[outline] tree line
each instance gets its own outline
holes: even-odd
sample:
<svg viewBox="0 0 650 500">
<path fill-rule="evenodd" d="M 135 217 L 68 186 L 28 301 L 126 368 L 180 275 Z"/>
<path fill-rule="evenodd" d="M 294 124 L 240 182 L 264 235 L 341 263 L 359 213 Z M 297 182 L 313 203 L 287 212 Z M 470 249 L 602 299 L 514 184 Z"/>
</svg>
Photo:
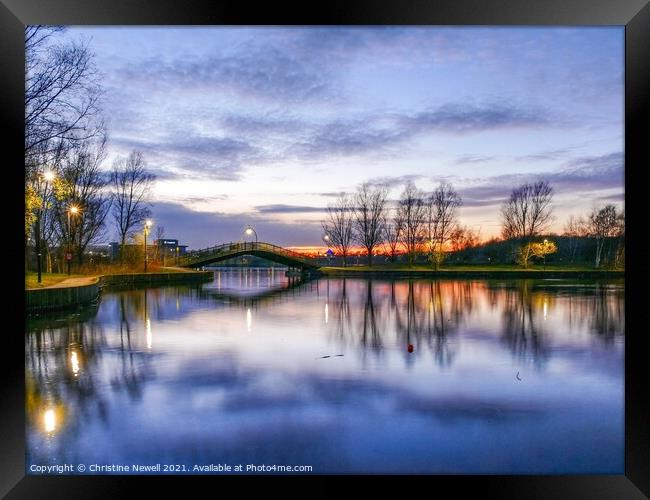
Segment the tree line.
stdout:
<svg viewBox="0 0 650 500">
<path fill-rule="evenodd" d="M 409 264 L 413 263 L 418 255 L 425 254 L 431 263 L 437 268 L 442 264 L 449 244 L 458 246 L 478 242 L 478 235 L 458 223 L 457 208 L 462 205 L 462 200 L 451 184 L 442 182 L 432 193 L 424 193 L 409 181 L 396 204 L 388 200 L 388 187 L 383 184 L 373 184 L 365 182 L 359 186 L 354 194 L 341 193 L 334 202 L 327 207 L 326 218 L 322 223 L 326 241 L 334 246 L 341 257 L 345 266 L 352 246 L 357 243 L 366 250 L 369 265 L 372 266 L 373 256 L 378 248 L 385 246 L 390 260 L 395 261 L 399 253 L 406 253 Z"/>
<path fill-rule="evenodd" d="M 25 84 L 25 247 L 28 253 L 32 247 L 39 273 L 44 257 L 47 269 L 51 271 L 53 260 L 61 260 L 70 255 L 81 265 L 87 246 L 102 239 L 111 225 L 119 237 L 122 247 L 140 230 L 144 220 L 151 215 L 149 196 L 155 177 L 146 168 L 142 153 L 134 151 L 126 157 L 115 159 L 110 170 L 104 167 L 108 151 L 108 134 L 100 105 L 103 92 L 101 77 L 94 64 L 94 57 L 87 43 L 61 37 L 64 27 L 28 26 L 25 30 L 26 63 Z M 26 267 L 31 259 L 26 253 Z"/>
<path fill-rule="evenodd" d="M 362 183 L 353 194 L 342 193 L 327 208 L 325 219 L 322 223 L 326 243 L 334 247 L 346 266 L 352 245 L 359 245 L 365 249 L 370 267 L 379 248 L 393 263 L 403 254 L 410 265 L 423 258 L 437 270 L 451 254 L 466 253 L 481 246 L 479 233 L 461 224 L 458 217 L 458 208 L 463 205 L 461 198 L 451 183 L 442 182 L 431 192 L 422 191 L 409 181 L 396 201 L 388 200 L 388 187 L 383 184 Z M 515 262 L 525 268 L 529 267 L 532 261 L 557 252 L 560 240 L 563 253 L 570 252 L 569 262 L 584 261 L 588 249 L 593 249 L 592 261 L 596 269 L 605 265 L 616 267 L 624 266 L 624 212 L 619 212 L 613 203 L 595 208 L 587 216 L 579 217 L 571 216 L 561 237 L 554 236 L 554 241 L 543 238 L 554 219 L 552 202 L 554 189 L 546 180 L 539 180 L 516 186 L 500 208 L 501 240 L 508 245 L 497 245 L 501 252 L 493 262 Z"/>
</svg>

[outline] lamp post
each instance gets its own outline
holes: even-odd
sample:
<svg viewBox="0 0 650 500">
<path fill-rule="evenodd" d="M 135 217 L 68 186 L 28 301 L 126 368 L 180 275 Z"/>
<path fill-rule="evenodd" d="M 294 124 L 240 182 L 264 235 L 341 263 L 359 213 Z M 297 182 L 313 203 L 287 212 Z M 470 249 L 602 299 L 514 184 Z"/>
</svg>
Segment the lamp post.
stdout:
<svg viewBox="0 0 650 500">
<path fill-rule="evenodd" d="M 147 252 L 147 236 L 148 232 L 152 225 L 152 221 L 150 220 L 146 220 L 144 226 L 144 232 L 143 230 L 144 238 L 144 271 L 146 274 L 147 270 L 147 263 L 148 259 Z"/>
<path fill-rule="evenodd" d="M 544 239 L 543 257 L 544 265 L 544 270 L 546 270 L 546 261 L 547 243 L 547 239 Z"/>
<path fill-rule="evenodd" d="M 323 242 L 324 242 L 328 249 L 328 251 L 326 251 L 326 253 L 328 260 L 328 266 L 331 262 L 331 256 L 329 252 L 329 246 L 331 238 L 330 237 L 328 234 L 324 234 L 322 238 Z"/>
<path fill-rule="evenodd" d="M 71 219 L 71 215 L 75 215 L 79 213 L 79 209 L 76 205 L 72 205 L 67 209 L 68 229 L 68 246 L 66 254 L 67 274 L 70 275 L 71 273 L 72 248 L 72 240 Z"/>
<path fill-rule="evenodd" d="M 250 225 L 246 227 L 244 233 L 249 236 L 254 234 L 256 244 L 258 241 L 258 236 L 254 228 Z"/>
</svg>

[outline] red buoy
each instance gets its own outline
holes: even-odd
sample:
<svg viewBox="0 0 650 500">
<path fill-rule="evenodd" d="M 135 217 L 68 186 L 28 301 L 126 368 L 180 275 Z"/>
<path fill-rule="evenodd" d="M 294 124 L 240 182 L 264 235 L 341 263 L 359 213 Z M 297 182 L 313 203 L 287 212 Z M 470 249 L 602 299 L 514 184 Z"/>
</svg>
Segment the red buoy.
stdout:
<svg viewBox="0 0 650 500">
<path fill-rule="evenodd" d="M 414 349 L 412 344 L 408 344 L 408 345 L 407 349 L 409 353 L 412 353 Z"/>
</svg>

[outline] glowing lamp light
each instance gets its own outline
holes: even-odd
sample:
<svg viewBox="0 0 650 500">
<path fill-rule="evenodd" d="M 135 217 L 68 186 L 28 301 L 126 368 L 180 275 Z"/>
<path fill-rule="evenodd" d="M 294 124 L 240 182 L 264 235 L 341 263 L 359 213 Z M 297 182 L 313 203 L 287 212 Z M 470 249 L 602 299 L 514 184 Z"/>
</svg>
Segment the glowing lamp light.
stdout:
<svg viewBox="0 0 650 500">
<path fill-rule="evenodd" d="M 149 318 L 146 318 L 145 327 L 146 340 L 147 348 L 150 349 L 152 348 L 152 338 L 151 323 Z"/>
<path fill-rule="evenodd" d="M 69 209 L 71 214 L 77 214 L 79 212 L 79 208 L 78 207 L 73 205 Z"/>
<path fill-rule="evenodd" d="M 53 432 L 56 428 L 56 422 L 55 413 L 54 409 L 49 409 L 45 411 L 44 416 L 44 424 L 46 432 Z"/>
<path fill-rule="evenodd" d="M 145 224 L 147 228 L 150 228 L 152 226 L 153 222 L 150 220 L 146 220 Z"/>
<path fill-rule="evenodd" d="M 78 355 L 76 351 L 72 351 L 70 357 L 71 367 L 74 375 L 77 376 L 80 370 L 80 365 Z"/>
<path fill-rule="evenodd" d="M 54 181 L 55 176 L 54 172 L 50 171 L 46 171 L 43 176 L 46 181 L 51 182 L 53 179 Z"/>
<path fill-rule="evenodd" d="M 245 232 L 248 235 L 252 235 L 253 233 L 252 229 L 251 228 L 247 228 Z"/>
</svg>

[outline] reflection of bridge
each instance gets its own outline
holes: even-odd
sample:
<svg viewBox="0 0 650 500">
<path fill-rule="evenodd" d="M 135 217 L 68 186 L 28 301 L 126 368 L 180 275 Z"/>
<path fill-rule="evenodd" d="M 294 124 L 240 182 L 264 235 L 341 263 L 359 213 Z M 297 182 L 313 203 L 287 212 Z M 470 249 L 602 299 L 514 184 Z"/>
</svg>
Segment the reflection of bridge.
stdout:
<svg viewBox="0 0 650 500">
<path fill-rule="evenodd" d="M 287 285 L 282 287 L 274 287 L 263 289 L 256 293 L 248 294 L 242 294 L 228 290 L 224 291 L 208 287 L 204 287 L 196 290 L 198 297 L 215 299 L 227 303 L 232 306 L 254 306 L 271 304 L 285 300 L 304 293 L 304 290 L 308 283 L 313 285 L 314 281 L 306 281 L 296 277 L 294 278 L 289 278 Z"/>
<path fill-rule="evenodd" d="M 319 265 L 316 260 L 273 244 L 260 242 L 234 242 L 190 252 L 180 258 L 179 263 L 181 267 L 197 268 L 206 266 L 210 264 L 219 262 L 243 255 L 251 255 L 263 258 L 278 263 L 304 270 L 319 268 Z"/>
</svg>

